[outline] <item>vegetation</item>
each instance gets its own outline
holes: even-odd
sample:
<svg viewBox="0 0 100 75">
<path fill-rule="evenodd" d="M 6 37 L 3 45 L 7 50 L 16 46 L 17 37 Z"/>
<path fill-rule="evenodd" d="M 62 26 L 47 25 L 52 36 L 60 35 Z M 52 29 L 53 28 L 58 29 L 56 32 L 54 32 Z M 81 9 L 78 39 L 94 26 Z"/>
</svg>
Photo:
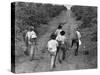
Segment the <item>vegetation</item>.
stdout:
<svg viewBox="0 0 100 75">
<path fill-rule="evenodd" d="M 49 23 L 52 19 L 60 14 L 61 11 L 62 13 L 62 11 L 67 9 L 62 5 L 63 6 L 48 4 L 37 3 L 23 2 L 16 2 L 12 3 L 15 4 L 15 49 L 16 47 L 15 52 L 17 57 L 18 56 L 23 55 L 23 52 L 20 51 L 23 51 L 25 49 L 24 40 L 25 33 L 26 33 L 28 28 L 32 26 L 36 27 L 35 28 L 35 32 L 37 33 L 38 37 L 41 37 L 41 35 L 44 35 L 48 30 L 50 26 L 49 26 L 50 24 Z"/>
<path fill-rule="evenodd" d="M 71 9 L 74 14 L 74 15 L 76 18 L 76 20 L 78 20 L 82 21 L 82 23 L 79 27 L 80 31 L 81 30 L 85 28 L 88 28 L 89 31 L 91 28 L 92 34 L 91 32 L 91 36 L 94 36 L 90 39 L 93 41 L 97 41 L 97 7 L 87 6 L 73 6 L 72 9 Z M 87 30 L 87 32 L 88 32 L 88 31 Z"/>
<path fill-rule="evenodd" d="M 81 20 L 83 22 L 80 28 L 90 27 L 94 25 L 97 25 L 97 7 L 85 6 L 73 6 L 72 9 L 72 13 L 73 11 L 76 17 L 77 17 L 76 20 Z"/>
<path fill-rule="evenodd" d="M 16 9 L 15 7 L 15 9 L 16 15 L 15 13 L 16 19 L 15 17 L 16 21 L 16 24 L 15 22 L 17 29 L 16 28 L 17 32 L 22 32 L 28 28 L 30 26 L 34 26 L 35 27 L 35 31 L 38 33 L 42 32 L 38 29 L 44 28 L 42 27 L 47 27 L 45 26 L 49 24 L 48 23 L 52 18 L 57 16 L 58 15 L 59 15 L 62 10 L 66 10 L 67 9 L 63 6 L 48 4 L 34 3 L 17 2 L 15 4 Z"/>
</svg>

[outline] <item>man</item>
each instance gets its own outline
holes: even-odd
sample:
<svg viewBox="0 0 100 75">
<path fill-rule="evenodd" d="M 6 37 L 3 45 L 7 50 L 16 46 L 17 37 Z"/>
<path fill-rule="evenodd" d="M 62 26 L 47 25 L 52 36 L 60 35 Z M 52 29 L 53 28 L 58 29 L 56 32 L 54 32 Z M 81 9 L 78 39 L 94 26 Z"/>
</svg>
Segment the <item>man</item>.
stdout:
<svg viewBox="0 0 100 75">
<path fill-rule="evenodd" d="M 33 58 L 35 50 L 34 49 L 36 45 L 36 40 L 37 36 L 34 30 L 34 27 L 30 27 L 32 28 L 29 28 L 29 32 L 28 30 L 25 37 L 26 38 L 27 44 L 27 48 L 28 51 L 25 51 L 28 52 L 29 51 L 30 56 L 32 58 Z"/>
<path fill-rule="evenodd" d="M 61 64 L 62 60 L 64 60 L 66 55 L 66 48 L 65 44 L 66 40 L 65 31 L 61 31 L 60 33 L 61 34 L 57 36 L 56 39 L 57 40 L 59 44 L 58 51 L 58 59 Z"/>
<path fill-rule="evenodd" d="M 75 56 L 79 55 L 78 54 L 78 49 L 80 44 L 81 46 L 81 39 L 80 41 L 81 35 L 79 31 L 75 31 L 74 36 L 72 39 L 72 43 L 71 47 L 72 47 L 74 43 L 75 45 L 76 43 L 77 47 L 75 50 Z"/>
<path fill-rule="evenodd" d="M 55 63 L 56 59 L 56 55 L 58 43 L 56 40 L 56 36 L 55 35 L 51 35 L 51 40 L 49 40 L 47 45 L 49 53 L 50 53 L 51 59 L 51 63 L 50 70 L 51 70 L 56 67 Z"/>
<path fill-rule="evenodd" d="M 61 30 L 62 32 L 62 27 L 63 26 L 59 25 L 55 33 L 57 36 L 60 35 Z"/>
</svg>

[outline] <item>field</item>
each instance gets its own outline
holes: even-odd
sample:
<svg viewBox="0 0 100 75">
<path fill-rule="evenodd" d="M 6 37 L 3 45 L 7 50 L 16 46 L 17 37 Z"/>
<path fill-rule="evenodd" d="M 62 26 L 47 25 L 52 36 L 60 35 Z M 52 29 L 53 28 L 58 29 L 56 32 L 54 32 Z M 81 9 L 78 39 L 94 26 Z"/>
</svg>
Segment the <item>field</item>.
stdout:
<svg viewBox="0 0 100 75">
<path fill-rule="evenodd" d="M 15 12 L 15 49 L 15 67 L 16 73 L 24 73 L 41 72 L 45 72 L 49 71 L 50 65 L 50 55 L 46 52 L 42 52 L 47 50 L 45 49 L 47 42 L 48 41 L 51 34 L 53 32 L 57 29 L 57 26 L 61 23 L 67 23 L 63 25 L 63 30 L 65 30 L 68 43 L 71 44 L 71 39 L 76 28 L 79 30 L 82 36 L 81 41 L 82 39 L 82 44 L 79 48 L 79 54 L 78 56 L 74 56 L 74 51 L 75 47 L 71 48 L 69 46 L 69 50 L 67 50 L 66 57 L 66 59 L 62 64 L 56 63 L 57 66 L 54 71 L 74 70 L 85 69 L 90 69 L 97 68 L 97 7 L 85 6 L 74 6 L 70 9 L 72 10 L 67 10 L 67 8 L 62 5 L 63 6 L 58 5 L 44 4 L 29 3 L 17 2 L 14 4 L 16 5 L 15 10 L 16 14 Z M 29 26 L 34 26 L 38 36 L 38 47 L 37 45 L 38 50 L 36 52 L 36 60 L 30 61 L 28 56 L 27 56 L 24 54 L 25 44 L 23 40 L 23 35 L 25 31 Z"/>
</svg>

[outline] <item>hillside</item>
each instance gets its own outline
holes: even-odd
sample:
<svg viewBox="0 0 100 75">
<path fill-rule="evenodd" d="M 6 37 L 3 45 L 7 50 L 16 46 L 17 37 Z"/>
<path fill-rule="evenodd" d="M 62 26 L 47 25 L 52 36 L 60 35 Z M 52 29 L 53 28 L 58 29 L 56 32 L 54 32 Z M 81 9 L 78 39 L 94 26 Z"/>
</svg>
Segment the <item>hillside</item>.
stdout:
<svg viewBox="0 0 100 75">
<path fill-rule="evenodd" d="M 97 68 L 97 41 L 95 40 L 90 40 L 95 37 L 96 38 L 97 24 L 93 25 L 95 26 L 87 27 L 81 27 L 79 26 L 83 24 L 83 20 L 79 19 L 77 20 L 76 18 L 79 16 L 75 16 L 75 12 L 67 10 L 64 10 L 60 12 L 60 14 L 54 17 L 48 21 L 45 27 L 46 27 L 44 30 L 44 25 L 41 24 L 40 30 L 42 31 L 42 30 L 44 31 L 43 34 L 39 35 L 38 42 L 38 50 L 36 52 L 36 60 L 30 61 L 28 56 L 25 56 L 23 53 L 23 51 L 25 47 L 24 42 L 21 40 L 17 40 L 16 45 L 18 49 L 16 49 L 16 73 L 23 73 L 30 72 L 28 73 L 37 72 L 42 72 L 49 71 L 50 63 L 50 57 L 48 53 L 44 53 L 41 51 L 45 50 L 46 45 L 48 40 L 51 33 L 57 29 L 57 27 L 59 24 L 60 23 L 66 22 L 66 24 L 64 24 L 63 29 L 64 30 L 65 30 L 68 43 L 69 43 L 69 47 L 71 43 L 71 39 L 73 35 L 73 33 L 77 27 L 79 29 L 82 35 L 81 41 L 82 39 L 82 44 L 79 49 L 79 54 L 78 56 L 74 56 L 74 51 L 75 47 L 71 48 L 70 47 L 68 51 L 67 49 L 66 58 L 66 60 L 61 64 L 57 63 L 59 62 L 56 63 L 57 67 L 56 66 L 55 71 L 70 70 L 87 69 L 93 68 Z M 83 15 L 82 19 L 84 17 Z M 76 7 L 79 8 L 81 7 Z M 84 10 L 86 9 L 85 7 Z M 86 13 L 85 11 L 84 13 Z M 19 37 L 21 37 L 20 35 Z"/>
</svg>

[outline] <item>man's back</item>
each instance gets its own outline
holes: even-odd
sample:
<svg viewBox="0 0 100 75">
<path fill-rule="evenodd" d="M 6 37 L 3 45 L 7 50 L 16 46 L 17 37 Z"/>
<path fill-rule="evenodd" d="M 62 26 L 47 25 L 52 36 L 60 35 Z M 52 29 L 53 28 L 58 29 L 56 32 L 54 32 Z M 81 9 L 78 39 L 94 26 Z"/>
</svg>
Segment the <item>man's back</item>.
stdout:
<svg viewBox="0 0 100 75">
<path fill-rule="evenodd" d="M 62 35 L 58 35 L 56 39 L 57 41 L 61 41 L 62 43 L 63 45 L 64 43 L 66 39 L 67 38 L 63 35 L 62 37 Z"/>
<path fill-rule="evenodd" d="M 26 33 L 26 37 L 28 37 L 28 39 L 35 38 L 37 37 L 35 32 L 33 31 L 29 31 Z"/>
<path fill-rule="evenodd" d="M 73 39 L 77 39 L 77 40 L 81 38 L 81 35 L 79 31 L 75 31 L 73 34 L 72 40 Z"/>
<path fill-rule="evenodd" d="M 58 42 L 55 40 L 52 40 L 48 41 L 48 49 L 52 48 L 51 49 L 51 51 L 56 51 L 57 50 Z"/>
<path fill-rule="evenodd" d="M 81 35 L 79 31 L 76 31 L 76 33 L 78 37 L 79 40 L 81 37 Z"/>
</svg>

